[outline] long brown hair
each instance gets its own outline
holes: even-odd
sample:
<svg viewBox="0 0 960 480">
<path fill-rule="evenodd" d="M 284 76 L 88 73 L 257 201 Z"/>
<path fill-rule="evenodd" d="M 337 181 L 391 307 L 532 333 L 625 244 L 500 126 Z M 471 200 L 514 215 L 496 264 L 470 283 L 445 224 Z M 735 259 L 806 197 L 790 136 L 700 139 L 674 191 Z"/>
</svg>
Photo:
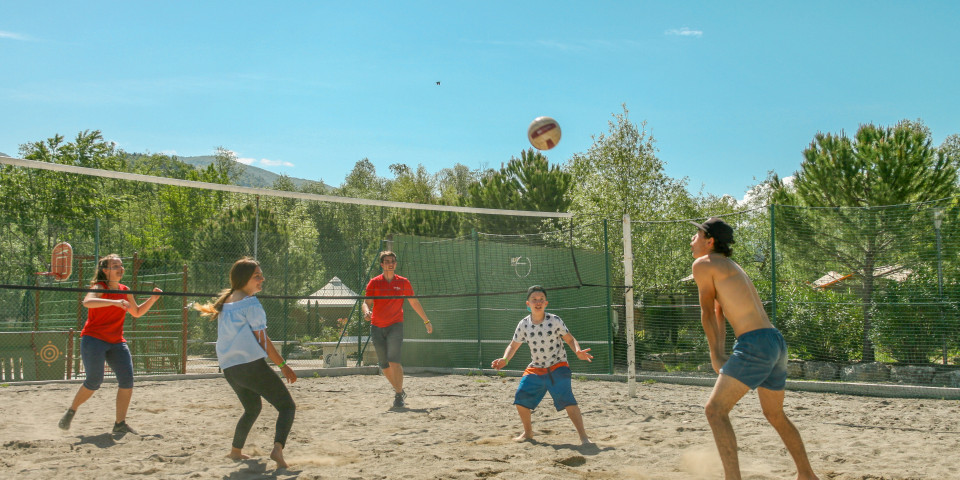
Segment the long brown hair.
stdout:
<svg viewBox="0 0 960 480">
<path fill-rule="evenodd" d="M 92 287 L 99 283 L 103 282 L 108 289 L 109 287 L 109 282 L 105 270 L 109 268 L 110 260 L 118 260 L 122 262 L 121 258 L 118 254 L 112 253 L 99 259 L 95 275 L 91 281 L 90 286 Z"/>
<path fill-rule="evenodd" d="M 231 287 L 220 292 L 219 296 L 214 303 L 200 304 L 194 304 L 194 309 L 200 311 L 202 316 L 209 316 L 214 321 L 222 310 L 223 305 L 226 300 L 234 291 L 242 289 L 250 280 L 259 266 L 259 263 L 251 257 L 243 257 L 235 262 L 231 268 L 229 275 L 230 283 Z"/>
</svg>

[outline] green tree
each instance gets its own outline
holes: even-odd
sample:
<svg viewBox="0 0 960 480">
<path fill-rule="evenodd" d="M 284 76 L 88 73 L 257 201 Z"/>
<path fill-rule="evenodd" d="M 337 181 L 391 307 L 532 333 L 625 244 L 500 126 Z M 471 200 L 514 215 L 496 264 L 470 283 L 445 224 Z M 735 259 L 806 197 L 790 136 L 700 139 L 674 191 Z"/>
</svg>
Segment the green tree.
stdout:
<svg viewBox="0 0 960 480">
<path fill-rule="evenodd" d="M 939 153 L 948 159 L 949 162 L 960 171 L 960 134 L 953 134 L 946 138 L 939 148 Z"/>
<path fill-rule="evenodd" d="M 50 258 L 50 250 L 57 241 L 68 240 L 75 246 L 91 242 L 93 225 L 97 218 L 117 217 L 130 199 L 130 192 L 117 187 L 117 183 L 103 178 L 35 169 L 26 169 L 4 166 L 0 171 L 0 217 L 3 221 L 4 236 L 10 243 L 9 252 L 16 252 L 11 264 L 4 260 L 6 274 L 31 278 L 35 272 L 43 271 Z M 77 134 L 73 141 L 67 142 L 62 135 L 21 145 L 19 151 L 21 157 L 25 159 L 58 164 L 110 170 L 124 170 L 126 165 L 124 158 L 117 154 L 114 143 L 104 140 L 100 130 L 87 130 Z"/>
<path fill-rule="evenodd" d="M 385 208 L 341 203 L 310 202 L 306 209 L 306 216 L 314 226 L 318 240 L 316 244 L 316 257 L 329 277 L 338 276 L 354 290 L 362 289 L 365 284 L 367 267 L 365 258 L 369 258 L 380 249 L 383 227 L 389 217 Z M 386 180 L 377 175 L 375 166 L 365 158 L 357 162 L 340 187 L 331 191 L 313 191 L 313 193 L 328 194 L 347 197 L 386 200 L 388 188 Z"/>
<path fill-rule="evenodd" d="M 520 158 L 514 157 L 504 166 L 479 181 L 469 185 L 468 194 L 462 204 L 470 207 L 549 212 L 566 212 L 570 205 L 569 191 L 573 183 L 573 177 L 558 165 L 550 165 L 547 158 L 541 152 L 531 149 L 521 151 Z M 554 221 L 546 221 L 533 217 L 504 216 L 496 215 L 471 215 L 468 222 L 462 228 L 476 228 L 479 232 L 501 234 L 518 234 L 560 229 L 561 223 Z"/>
<path fill-rule="evenodd" d="M 126 215 L 128 222 L 140 225 L 140 231 L 131 233 L 130 241 L 134 248 L 143 252 L 162 250 L 169 245 L 184 258 L 191 258 L 194 244 L 194 233 L 199 231 L 221 211 L 231 207 L 225 204 L 228 196 L 225 192 L 167 185 L 135 184 L 136 192 L 131 198 Z M 134 173 L 210 183 L 229 184 L 229 175 L 212 164 L 202 169 L 195 168 L 174 157 L 161 154 L 144 155 L 134 154 L 125 154 L 130 163 L 130 170 Z"/>
<path fill-rule="evenodd" d="M 211 164 L 216 173 L 220 176 L 224 177 L 228 180 L 222 183 L 236 184 L 240 178 L 245 167 L 241 164 L 237 162 L 237 155 L 233 152 L 221 146 L 216 151 L 214 162 Z"/>
<path fill-rule="evenodd" d="M 629 118 L 629 112 L 624 104 L 622 114 L 614 114 L 607 133 L 595 136 L 592 146 L 584 153 L 575 154 L 565 167 L 575 180 L 570 192 L 570 210 L 575 216 L 575 222 L 586 227 L 578 240 L 582 246 L 603 251 L 603 229 L 595 220 L 604 218 L 612 220 L 609 233 L 616 239 L 621 231 L 620 220 L 624 214 L 629 214 L 634 222 L 633 249 L 639 252 L 645 252 L 654 258 L 669 259 L 665 262 L 634 262 L 634 277 L 639 291 L 658 285 L 675 284 L 677 280 L 689 274 L 689 257 L 685 241 L 679 243 L 677 239 L 687 239 L 691 234 L 684 224 L 662 225 L 638 223 L 680 217 L 690 218 L 690 214 L 698 209 L 686 190 L 686 181 L 672 179 L 664 173 L 663 163 L 657 156 L 656 141 L 646 128 L 646 121 L 636 125 Z M 622 254 L 619 241 L 610 243 L 612 255 L 616 257 Z M 622 278 L 622 271 L 618 271 L 616 275 Z M 619 268 L 615 261 L 613 268 Z"/>
<path fill-rule="evenodd" d="M 890 210 L 878 207 L 924 202 L 954 195 L 958 170 L 942 152 L 932 147 L 929 132 L 920 122 L 905 121 L 893 127 L 880 127 L 870 124 L 862 125 L 852 139 L 841 133 L 837 135 L 818 133 L 803 154 L 804 158 L 791 190 L 781 184 L 774 196 L 775 203 L 808 207 L 831 207 L 827 210 L 782 209 L 777 211 L 777 240 L 799 256 L 813 260 L 827 258 L 855 274 L 861 283 L 859 290 L 863 309 L 862 362 L 875 361 L 875 351 L 871 332 L 875 275 L 878 267 L 908 263 L 906 246 L 912 242 L 911 230 L 902 226 L 914 222 L 917 209 L 899 209 L 897 215 L 889 214 Z"/>
<path fill-rule="evenodd" d="M 434 205 L 448 204 L 441 194 L 440 175 L 432 175 L 420 164 L 415 171 L 404 164 L 394 164 L 389 167 L 395 178 L 387 183 L 389 199 L 393 201 Z M 460 223 L 460 215 L 452 212 L 412 209 L 392 209 L 385 230 L 386 234 L 400 233 L 423 236 L 438 237 L 451 237 L 457 234 Z"/>
</svg>

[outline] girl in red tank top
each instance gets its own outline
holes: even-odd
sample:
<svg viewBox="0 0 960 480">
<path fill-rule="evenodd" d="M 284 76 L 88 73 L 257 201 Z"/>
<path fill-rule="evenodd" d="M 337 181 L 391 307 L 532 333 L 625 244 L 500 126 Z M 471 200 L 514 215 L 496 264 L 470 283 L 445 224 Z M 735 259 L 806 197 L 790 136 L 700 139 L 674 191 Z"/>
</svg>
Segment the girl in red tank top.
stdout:
<svg viewBox="0 0 960 480">
<path fill-rule="evenodd" d="M 160 296 L 153 295 L 143 303 L 137 304 L 132 294 L 119 293 L 130 289 L 119 283 L 124 273 L 123 262 L 117 254 L 111 254 L 99 260 L 95 277 L 91 283 L 91 291 L 83 298 L 83 304 L 88 310 L 88 318 L 81 333 L 81 354 L 87 378 L 77 393 L 70 408 L 66 411 L 58 424 L 61 429 L 68 430 L 78 408 L 92 396 L 102 383 L 105 363 L 109 365 L 116 375 L 118 384 L 116 420 L 113 430 L 114 435 L 137 434 L 124 422 L 132 395 L 133 379 L 133 363 L 123 335 L 123 323 L 128 312 L 136 318 L 146 314 Z M 98 290 L 113 290 L 118 292 L 98 292 Z M 160 292 L 160 288 L 153 288 L 154 292 Z"/>
</svg>

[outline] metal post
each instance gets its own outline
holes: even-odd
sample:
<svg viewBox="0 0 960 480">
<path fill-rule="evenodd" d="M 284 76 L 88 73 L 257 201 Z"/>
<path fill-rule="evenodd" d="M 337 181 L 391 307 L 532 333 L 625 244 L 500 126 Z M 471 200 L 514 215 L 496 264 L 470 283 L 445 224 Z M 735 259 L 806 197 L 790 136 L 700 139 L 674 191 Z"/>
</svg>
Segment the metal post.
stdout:
<svg viewBox="0 0 960 480">
<path fill-rule="evenodd" d="M 478 369 L 483 369 L 483 356 L 482 347 L 481 324 L 481 313 L 480 278 L 480 259 L 479 238 L 476 229 L 471 229 L 472 236 L 475 243 L 475 272 L 476 290 L 477 294 L 476 299 L 477 336 L 478 348 Z"/>
<path fill-rule="evenodd" d="M 609 373 L 614 374 L 614 350 L 612 320 L 612 304 L 610 284 L 609 246 L 608 243 L 608 224 L 607 219 L 603 219 L 603 226 L 604 252 L 605 282 L 607 286 L 605 290 L 606 300 L 606 311 L 608 339 L 608 351 Z"/>
<path fill-rule="evenodd" d="M 66 361 L 66 378 L 67 380 L 71 379 L 72 371 L 73 356 L 74 336 L 74 329 L 70 327 L 68 334 L 67 350 Z"/>
<path fill-rule="evenodd" d="M 283 336 L 282 355 L 285 356 L 289 355 L 288 338 L 290 319 L 288 309 L 288 299 L 284 298 L 282 305 L 283 325 Z M 289 278 L 289 249 L 287 249 L 284 255 L 284 267 L 283 294 L 286 298 L 288 294 Z"/>
<path fill-rule="evenodd" d="M 181 351 L 181 374 L 186 374 L 187 362 L 188 325 L 188 306 L 187 297 L 184 295 L 181 299 L 181 306 L 182 310 L 181 317 L 182 326 Z M 188 267 L 186 263 L 183 264 L 182 287 L 184 293 L 188 292 Z"/>
<path fill-rule="evenodd" d="M 636 396 L 636 370 L 635 347 L 634 318 L 633 262 L 630 214 L 624 214 L 623 219 L 624 279 L 625 315 L 626 327 L 625 331 L 627 343 L 627 373 L 628 393 L 631 398 Z"/>
<path fill-rule="evenodd" d="M 942 209 L 938 208 L 934 210 L 933 215 L 936 237 L 937 268 L 938 280 L 938 306 L 941 326 L 944 330 L 942 334 L 943 342 L 943 365 L 947 365 L 948 361 L 948 354 L 947 341 L 945 333 L 943 305 L 943 285 L 942 262 L 942 249 L 941 230 L 943 213 Z"/>
<path fill-rule="evenodd" d="M 770 320 L 776 327 L 777 313 L 777 293 L 776 262 L 775 219 L 775 205 L 770 205 L 769 208 L 771 229 L 770 230 L 771 278 L 771 311 Z"/>
<path fill-rule="evenodd" d="M 356 328 L 357 348 L 357 354 L 358 356 L 356 365 L 357 367 L 361 366 L 362 358 L 365 349 L 364 348 L 361 341 L 363 320 L 362 306 L 358 303 L 355 307 L 359 307 L 358 311 L 359 317 Z M 365 275 L 363 257 L 363 248 L 362 244 L 358 243 L 357 248 L 358 258 L 357 256 L 358 274 L 358 286 L 363 285 L 365 289 Z M 345 324 L 343 332 L 347 332 L 347 327 Z M 368 332 L 368 339 L 373 337 Z M 372 322 L 369 331 L 372 331 Z M 364 300 L 358 300 L 361 304 Z M 348 323 L 351 321 L 348 318 Z M 364 292 L 368 294 L 370 292 Z M 343 335 L 341 332 L 341 338 Z"/>
<path fill-rule="evenodd" d="M 258 260 L 258 248 L 259 226 L 259 208 L 260 196 L 256 194 L 255 199 L 255 217 L 253 251 L 253 256 L 254 260 Z"/>
<path fill-rule="evenodd" d="M 99 252 L 100 240 L 100 221 L 98 217 L 95 221 L 95 228 L 94 251 L 94 271 L 96 271 L 97 266 L 100 256 Z"/>
</svg>

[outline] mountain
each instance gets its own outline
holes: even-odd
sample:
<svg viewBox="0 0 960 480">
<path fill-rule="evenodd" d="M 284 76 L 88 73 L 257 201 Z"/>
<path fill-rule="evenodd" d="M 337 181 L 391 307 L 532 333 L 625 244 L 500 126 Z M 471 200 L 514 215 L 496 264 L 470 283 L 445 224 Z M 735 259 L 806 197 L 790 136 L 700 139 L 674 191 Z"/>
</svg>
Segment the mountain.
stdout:
<svg viewBox="0 0 960 480">
<path fill-rule="evenodd" d="M 281 175 L 269 171 L 258 167 L 238 163 L 242 173 L 240 177 L 237 181 L 237 185 L 261 188 L 270 188 Z M 213 163 L 216 157 L 212 156 L 198 156 L 188 157 L 178 156 L 177 159 L 183 162 L 198 168 L 204 168 Z M 325 188 L 330 187 L 322 182 L 294 177 L 288 177 L 297 188 L 301 188 L 307 184 L 323 184 Z"/>
</svg>

